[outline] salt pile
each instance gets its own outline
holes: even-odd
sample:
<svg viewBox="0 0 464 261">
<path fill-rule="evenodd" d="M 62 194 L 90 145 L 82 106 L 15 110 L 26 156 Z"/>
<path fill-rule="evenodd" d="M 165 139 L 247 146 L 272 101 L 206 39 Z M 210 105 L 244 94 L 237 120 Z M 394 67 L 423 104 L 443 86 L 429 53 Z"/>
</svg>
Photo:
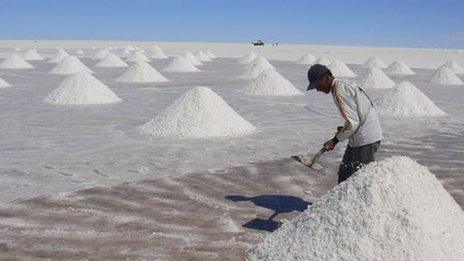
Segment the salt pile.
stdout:
<svg viewBox="0 0 464 261">
<path fill-rule="evenodd" d="M 193 65 L 186 57 L 180 56 L 179 57 L 175 57 L 167 66 L 163 68 L 163 71 L 170 72 L 199 72 L 200 70 Z"/>
<path fill-rule="evenodd" d="M 406 260 L 443 260 L 454 261 L 463 260 L 464 252 L 464 212 L 433 174 L 410 158 L 397 156 L 367 165 L 346 181 L 336 186 L 299 216 L 265 237 L 264 241 L 249 251 L 247 260 L 377 260 L 387 261 Z"/>
<path fill-rule="evenodd" d="M 150 62 L 150 60 L 146 55 L 139 51 L 136 51 L 131 55 L 127 58 L 128 63 L 129 62 Z"/>
<path fill-rule="evenodd" d="M 148 50 L 148 57 L 154 59 L 165 59 L 169 57 L 165 54 L 164 53 L 159 46 L 154 46 L 154 47 Z"/>
<path fill-rule="evenodd" d="M 128 54 L 136 50 L 135 48 L 130 45 L 127 45 L 124 49 L 124 53 L 127 54 Z"/>
<path fill-rule="evenodd" d="M 123 82 L 148 83 L 146 82 L 166 82 L 170 81 L 166 78 L 153 67 L 147 63 L 134 63 L 116 79 L 116 81 Z"/>
<path fill-rule="evenodd" d="M 184 56 L 186 58 L 194 65 L 196 66 L 203 65 L 203 63 L 198 60 L 191 52 L 187 52 Z"/>
<path fill-rule="evenodd" d="M 26 51 L 22 56 L 23 59 L 27 61 L 39 61 L 44 60 L 44 58 L 38 54 L 36 50 L 31 49 L 31 50 Z"/>
<path fill-rule="evenodd" d="M 85 72 L 92 73 L 92 71 L 80 61 L 77 57 L 70 55 L 66 57 L 49 72 L 50 74 L 67 75 L 73 74 L 79 72 Z"/>
<path fill-rule="evenodd" d="M 283 96 L 304 95 L 299 90 L 294 87 L 292 83 L 281 75 L 274 69 L 271 68 L 266 70 L 260 74 L 254 79 L 248 82 L 245 86 L 240 92 L 244 93 L 245 95 L 258 96 Z"/>
<path fill-rule="evenodd" d="M 27 62 L 17 54 L 13 54 L 0 63 L 0 68 L 3 69 L 27 69 L 34 68 L 32 65 Z"/>
<path fill-rule="evenodd" d="M 141 133 L 159 138 L 165 137 L 186 139 L 187 138 L 204 138 L 227 137 L 247 135 L 258 131 L 250 122 L 243 118 L 218 95 L 209 88 L 205 87 L 195 87 L 187 92 L 173 103 L 163 112 L 140 128 Z"/>
<path fill-rule="evenodd" d="M 97 67 L 128 67 L 128 66 L 121 58 L 116 55 L 112 53 L 109 53 L 105 58 L 101 60 L 96 64 L 94 65 Z"/>
<path fill-rule="evenodd" d="M 317 59 L 314 63 L 315 64 L 319 64 L 327 66 L 331 63 L 330 60 L 324 57 L 321 57 Z"/>
<path fill-rule="evenodd" d="M 338 60 L 335 61 L 331 63 L 327 66 L 329 70 L 330 70 L 334 77 L 349 78 L 357 77 L 355 76 L 357 75 L 342 62 Z"/>
<path fill-rule="evenodd" d="M 122 101 L 119 97 L 114 94 L 109 88 L 89 73 L 82 72 L 71 75 L 62 82 L 57 89 L 53 90 L 44 100 L 45 103 L 60 105 L 80 105 L 103 104 L 116 103 Z"/>
<path fill-rule="evenodd" d="M 78 49 L 75 53 L 75 54 L 80 55 L 81 55 L 85 54 L 83 50 L 82 49 Z"/>
<path fill-rule="evenodd" d="M 248 64 L 256 58 L 259 57 L 252 51 L 250 52 L 244 56 L 239 59 L 238 62 L 238 63 L 243 64 Z"/>
<path fill-rule="evenodd" d="M 365 88 L 370 88 L 385 89 L 393 87 L 396 84 L 378 67 L 369 67 L 361 82 L 361 86 Z"/>
<path fill-rule="evenodd" d="M 316 58 L 310 53 L 308 53 L 304 55 L 297 60 L 296 63 L 301 64 L 307 65 L 311 65 L 315 63 L 316 62 Z"/>
<path fill-rule="evenodd" d="M 436 70 L 432 76 L 431 82 L 432 84 L 445 85 L 462 85 L 464 84 L 451 70 L 444 66 L 441 66 Z"/>
<path fill-rule="evenodd" d="M 387 66 L 379 57 L 375 56 L 370 58 L 364 63 L 364 66 L 371 68 L 372 67 L 378 67 L 382 69 L 386 68 Z"/>
<path fill-rule="evenodd" d="M 49 60 L 47 61 L 50 63 L 55 63 L 57 64 L 61 62 L 65 57 L 69 56 L 69 54 L 65 51 L 61 49 L 59 49 L 55 55 Z"/>
<path fill-rule="evenodd" d="M 0 88 L 6 88 L 11 87 L 11 85 L 3 79 L 0 77 Z"/>
<path fill-rule="evenodd" d="M 195 56 L 200 62 L 208 62 L 212 61 L 203 51 L 199 51 Z"/>
<path fill-rule="evenodd" d="M 247 65 L 246 66 L 242 75 L 241 78 L 246 79 L 251 79 L 255 78 L 260 74 L 266 70 L 269 69 L 274 69 L 274 68 L 265 58 L 261 57 L 257 57 Z"/>
<path fill-rule="evenodd" d="M 104 49 L 97 51 L 93 57 L 94 60 L 101 60 L 105 58 L 110 52 L 107 48 L 105 49 Z"/>
<path fill-rule="evenodd" d="M 210 59 L 214 59 L 218 57 L 212 52 L 208 50 L 207 49 L 206 54 Z"/>
<path fill-rule="evenodd" d="M 442 66 L 444 66 L 451 70 L 453 73 L 458 74 L 464 74 L 464 68 L 459 65 L 459 64 L 454 61 L 448 61 Z"/>
<path fill-rule="evenodd" d="M 396 85 L 382 97 L 375 101 L 375 106 L 379 114 L 388 117 L 436 117 L 445 115 L 447 114 L 434 104 L 431 100 L 412 84 L 406 81 Z"/>
<path fill-rule="evenodd" d="M 412 75 L 416 74 L 411 70 L 407 64 L 402 61 L 395 61 L 386 68 L 385 71 L 387 74 L 398 75 Z"/>
</svg>

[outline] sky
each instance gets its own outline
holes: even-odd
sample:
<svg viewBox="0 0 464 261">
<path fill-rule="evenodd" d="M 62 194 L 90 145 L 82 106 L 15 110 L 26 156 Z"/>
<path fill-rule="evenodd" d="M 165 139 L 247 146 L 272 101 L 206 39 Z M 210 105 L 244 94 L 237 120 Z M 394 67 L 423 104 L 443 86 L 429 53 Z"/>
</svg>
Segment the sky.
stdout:
<svg viewBox="0 0 464 261">
<path fill-rule="evenodd" d="M 268 42 L 307 44 L 390 46 L 441 47 L 450 48 L 464 48 L 464 0 L 447 1 L 413 0 L 334 0 L 330 1 L 294 0 L 125 0 L 0 0 L 0 39 L 94 40 L 168 41 L 173 42 L 249 42 L 258 38 Z"/>
</svg>

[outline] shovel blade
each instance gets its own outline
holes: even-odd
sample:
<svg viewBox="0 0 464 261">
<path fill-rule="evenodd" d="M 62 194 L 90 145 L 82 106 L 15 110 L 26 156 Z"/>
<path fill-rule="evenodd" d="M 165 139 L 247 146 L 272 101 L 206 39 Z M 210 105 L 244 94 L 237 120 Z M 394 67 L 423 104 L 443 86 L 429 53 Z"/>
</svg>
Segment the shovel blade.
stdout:
<svg viewBox="0 0 464 261">
<path fill-rule="evenodd" d="M 292 159 L 300 163 L 305 166 L 310 168 L 316 171 L 319 171 L 323 169 L 323 168 L 320 164 L 316 163 L 312 163 L 312 162 L 314 155 L 310 155 L 306 154 L 307 155 L 300 154 L 302 155 L 295 155 L 291 156 Z"/>
</svg>

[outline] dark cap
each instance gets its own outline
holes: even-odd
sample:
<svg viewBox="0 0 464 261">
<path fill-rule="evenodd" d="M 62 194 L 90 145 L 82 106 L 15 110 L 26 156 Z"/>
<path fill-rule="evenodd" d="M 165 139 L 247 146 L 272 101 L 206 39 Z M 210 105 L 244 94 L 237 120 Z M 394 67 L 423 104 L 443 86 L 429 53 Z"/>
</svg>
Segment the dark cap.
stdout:
<svg viewBox="0 0 464 261">
<path fill-rule="evenodd" d="M 308 71 L 308 76 L 309 84 L 307 90 L 308 91 L 309 90 L 316 89 L 316 82 L 320 79 L 321 79 L 324 74 L 329 70 L 326 66 L 319 64 L 313 64 Z"/>
</svg>

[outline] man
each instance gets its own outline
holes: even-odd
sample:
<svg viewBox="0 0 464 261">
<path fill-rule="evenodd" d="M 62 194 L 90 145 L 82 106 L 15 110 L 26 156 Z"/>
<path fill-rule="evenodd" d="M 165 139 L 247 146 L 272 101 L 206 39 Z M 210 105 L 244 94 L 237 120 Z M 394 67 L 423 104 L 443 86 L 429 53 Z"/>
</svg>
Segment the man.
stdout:
<svg viewBox="0 0 464 261">
<path fill-rule="evenodd" d="M 336 136 L 322 145 L 328 151 L 332 151 L 337 143 L 348 139 L 348 145 L 344 154 L 343 159 L 338 172 L 338 184 L 349 178 L 355 172 L 364 165 L 375 160 L 375 154 L 379 148 L 382 137 L 382 133 L 378 118 L 372 102 L 366 93 L 359 86 L 354 83 L 335 78 L 326 66 L 319 64 L 314 64 L 308 71 L 308 79 L 310 83 L 307 90 L 315 89 L 326 94 L 332 93 L 334 102 L 345 121 L 344 125 L 337 128 Z"/>
</svg>

